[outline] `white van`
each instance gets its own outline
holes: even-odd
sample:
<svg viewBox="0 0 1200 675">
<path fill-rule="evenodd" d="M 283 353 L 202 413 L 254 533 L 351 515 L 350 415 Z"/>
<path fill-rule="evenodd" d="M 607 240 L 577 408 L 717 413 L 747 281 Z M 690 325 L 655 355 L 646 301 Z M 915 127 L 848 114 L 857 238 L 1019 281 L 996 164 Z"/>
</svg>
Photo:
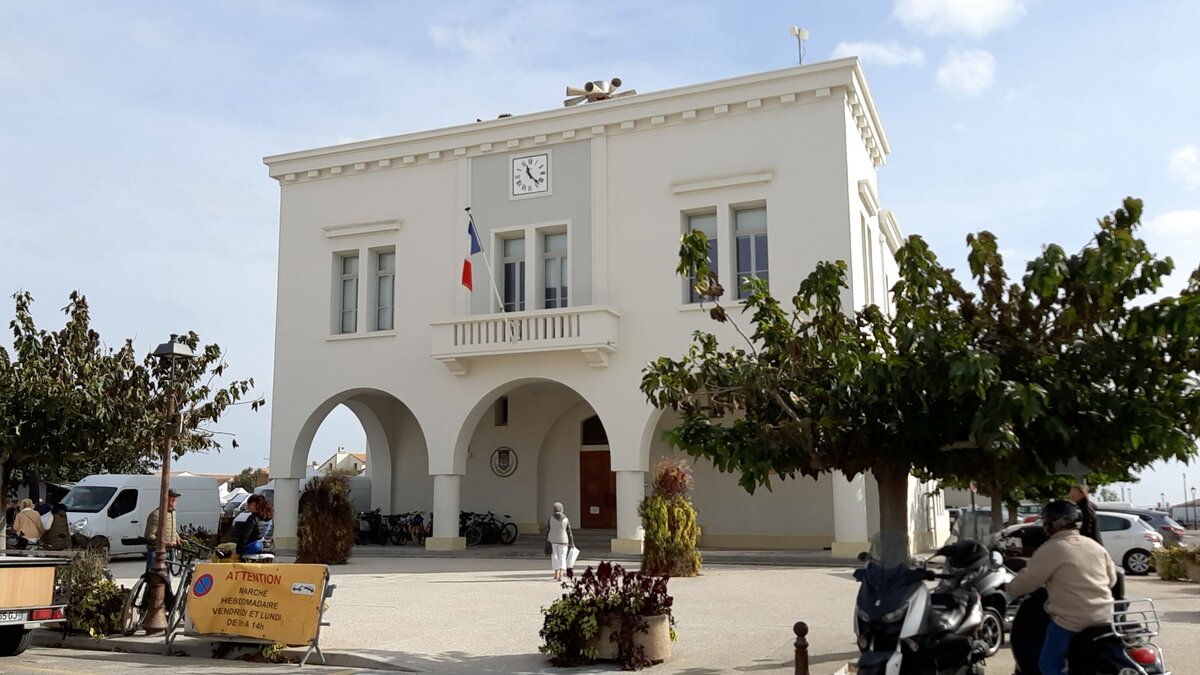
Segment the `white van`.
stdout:
<svg viewBox="0 0 1200 675">
<path fill-rule="evenodd" d="M 129 546 L 122 544 L 121 538 L 142 537 L 148 516 L 159 504 L 161 478 L 157 475 L 100 474 L 89 476 L 78 482 L 61 501 L 68 509 L 68 520 L 71 530 L 87 537 L 94 547 L 107 547 L 110 555 L 144 552 L 145 546 Z M 205 528 L 210 533 L 217 533 L 221 510 L 217 480 L 207 477 L 173 477 L 169 486 L 180 493 L 176 506 L 177 527 L 181 529 L 186 525 Z"/>
</svg>

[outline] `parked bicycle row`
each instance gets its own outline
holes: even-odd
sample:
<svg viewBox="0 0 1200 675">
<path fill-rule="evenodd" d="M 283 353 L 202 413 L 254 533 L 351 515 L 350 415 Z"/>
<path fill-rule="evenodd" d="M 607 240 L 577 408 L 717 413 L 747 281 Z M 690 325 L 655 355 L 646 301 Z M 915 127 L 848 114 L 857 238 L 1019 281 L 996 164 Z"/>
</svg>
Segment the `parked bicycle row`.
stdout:
<svg viewBox="0 0 1200 675">
<path fill-rule="evenodd" d="M 359 545 L 372 544 L 382 545 L 390 543 L 394 545 L 404 545 L 410 542 L 419 546 L 424 544 L 426 539 L 434 534 L 432 513 L 419 511 L 390 515 L 382 514 L 382 509 L 357 513 L 357 527 L 355 543 Z M 518 528 L 508 515 L 499 516 L 492 512 L 480 513 L 461 511 L 459 519 L 459 535 L 465 538 L 468 546 L 498 543 L 508 545 L 514 543 L 518 535 Z"/>
</svg>

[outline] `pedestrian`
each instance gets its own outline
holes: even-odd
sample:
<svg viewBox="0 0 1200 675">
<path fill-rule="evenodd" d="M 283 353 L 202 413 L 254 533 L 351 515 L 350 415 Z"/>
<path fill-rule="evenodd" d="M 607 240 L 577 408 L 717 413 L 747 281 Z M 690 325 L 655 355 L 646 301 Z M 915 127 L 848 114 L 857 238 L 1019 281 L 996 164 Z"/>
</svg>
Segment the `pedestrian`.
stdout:
<svg viewBox="0 0 1200 675">
<path fill-rule="evenodd" d="M 60 503 L 53 505 L 51 513 L 52 520 L 43 538 L 43 548 L 50 550 L 64 550 L 68 548 L 71 540 L 67 516 L 67 507 Z"/>
<path fill-rule="evenodd" d="M 1103 546 L 1102 538 L 1098 527 L 1095 504 L 1090 501 L 1088 487 L 1080 482 L 1072 486 L 1068 494 L 1068 499 L 1078 507 L 1081 517 L 1079 533 L 1084 536 L 1092 539 Z"/>
<path fill-rule="evenodd" d="M 566 561 L 569 550 L 574 546 L 573 532 L 569 521 L 564 512 L 564 505 L 560 502 L 553 502 L 553 512 L 548 520 L 547 541 L 552 545 L 552 568 L 554 572 L 554 580 L 561 581 L 566 569 Z"/>
<path fill-rule="evenodd" d="M 165 552 L 178 547 L 180 539 L 177 527 L 175 509 L 177 498 L 182 494 L 173 489 L 168 489 L 167 512 L 165 520 L 164 535 Z M 147 541 L 146 564 L 147 571 L 153 569 L 155 557 L 158 528 L 160 517 L 159 509 L 156 507 L 147 517 L 144 537 Z"/>
<path fill-rule="evenodd" d="M 13 528 L 18 537 L 18 545 L 21 549 L 25 546 L 20 543 L 22 538 L 29 543 L 33 543 L 40 539 L 45 532 L 40 516 L 34 508 L 33 501 L 27 498 L 22 500 L 19 504 L 19 512 L 15 515 Z"/>
<path fill-rule="evenodd" d="M 5 523 L 6 527 L 12 527 L 16 516 L 20 509 L 19 502 L 16 498 L 10 498 L 6 500 Z"/>
<path fill-rule="evenodd" d="M 255 494 L 246 499 L 245 510 L 236 517 L 233 523 L 232 528 L 235 545 L 235 550 L 239 558 L 246 554 L 246 546 L 263 538 L 261 520 L 259 513 L 260 506 L 266 500 L 261 495 Z"/>
</svg>

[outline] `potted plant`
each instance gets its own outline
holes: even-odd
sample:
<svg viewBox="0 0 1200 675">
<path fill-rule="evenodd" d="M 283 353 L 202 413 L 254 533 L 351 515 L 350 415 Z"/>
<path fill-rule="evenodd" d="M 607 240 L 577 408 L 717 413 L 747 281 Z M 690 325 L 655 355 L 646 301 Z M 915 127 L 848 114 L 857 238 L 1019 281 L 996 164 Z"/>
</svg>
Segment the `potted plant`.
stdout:
<svg viewBox="0 0 1200 675">
<path fill-rule="evenodd" d="M 1153 555 L 1155 562 L 1155 568 L 1160 578 L 1167 581 L 1178 580 L 1183 580 L 1187 578 L 1186 560 L 1183 555 L 1183 549 L 1176 547 L 1155 549 Z"/>
<path fill-rule="evenodd" d="M 543 607 L 544 623 L 539 634 L 545 643 L 538 650 L 549 655 L 554 666 L 572 666 L 588 664 L 600 659 L 617 661 L 623 669 L 634 670 L 665 660 L 670 654 L 670 643 L 675 640 L 674 619 L 671 612 L 673 601 L 667 590 L 668 577 L 657 577 L 625 570 L 622 566 L 605 561 L 594 569 L 590 567 L 576 579 L 564 585 L 566 592 L 548 608 Z"/>
<path fill-rule="evenodd" d="M 655 466 L 652 493 L 639 504 L 639 511 L 645 535 L 641 569 L 645 572 L 656 575 L 695 576 L 700 573 L 701 559 L 697 546 L 700 529 L 696 521 L 696 512 L 688 496 L 693 482 L 690 464 L 685 460 L 664 459 Z"/>
<path fill-rule="evenodd" d="M 1178 549 L 1178 555 L 1182 560 L 1184 570 L 1186 570 L 1186 577 L 1196 583 L 1200 583 L 1200 546 L 1193 546 Z"/>
</svg>

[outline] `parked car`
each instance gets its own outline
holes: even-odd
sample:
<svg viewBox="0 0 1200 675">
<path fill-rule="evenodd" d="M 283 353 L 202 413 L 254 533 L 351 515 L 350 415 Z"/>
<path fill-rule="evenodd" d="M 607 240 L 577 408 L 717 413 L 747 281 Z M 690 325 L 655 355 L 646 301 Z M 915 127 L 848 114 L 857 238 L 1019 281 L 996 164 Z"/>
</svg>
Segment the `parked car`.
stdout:
<svg viewBox="0 0 1200 675">
<path fill-rule="evenodd" d="M 1121 506 L 1113 507 L 1106 504 L 1099 504 L 1099 512 L 1112 512 L 1136 515 L 1162 536 L 1164 546 L 1181 546 L 1185 532 L 1183 526 L 1172 518 L 1168 513 L 1160 511 Z"/>
<path fill-rule="evenodd" d="M 963 509 L 956 520 L 951 524 L 951 534 L 961 540 L 968 539 L 985 543 L 992 540 L 995 530 L 992 523 L 992 515 L 990 509 Z M 1007 521 L 1007 510 L 1002 510 L 1002 519 Z"/>
<path fill-rule="evenodd" d="M 1152 551 L 1162 547 L 1162 537 L 1151 526 L 1136 515 L 1111 512 L 1099 512 L 1097 516 L 1097 523 L 1106 549 L 1112 559 L 1131 575 L 1146 575 L 1153 567 Z M 1044 543 L 1046 537 L 1040 521 L 1009 526 L 997 534 L 992 542 L 1005 557 L 1028 558 L 1038 546 Z"/>
<path fill-rule="evenodd" d="M 107 551 L 110 555 L 144 552 L 144 547 L 123 545 L 122 538 L 142 537 L 149 512 L 158 507 L 161 479 L 156 475 L 101 474 L 89 476 L 78 482 L 64 497 L 61 503 L 67 506 L 71 531 L 87 538 L 89 546 Z M 205 477 L 174 477 L 169 486 L 180 493 L 176 506 L 177 527 L 191 526 L 201 527 L 210 532 L 217 532 L 221 509 L 217 485 L 213 479 Z"/>
</svg>

